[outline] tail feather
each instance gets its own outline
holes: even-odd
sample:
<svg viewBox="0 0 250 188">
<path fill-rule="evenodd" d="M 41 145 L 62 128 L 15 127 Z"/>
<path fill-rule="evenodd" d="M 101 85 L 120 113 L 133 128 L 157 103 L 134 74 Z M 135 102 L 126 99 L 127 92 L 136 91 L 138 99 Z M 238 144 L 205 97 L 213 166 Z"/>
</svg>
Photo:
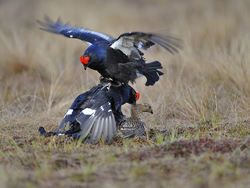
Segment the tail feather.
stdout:
<svg viewBox="0 0 250 188">
<path fill-rule="evenodd" d="M 144 70 L 143 70 L 142 74 L 147 78 L 147 82 L 145 84 L 146 86 L 150 86 L 155 84 L 155 81 L 156 83 L 159 79 L 159 76 L 163 75 L 163 72 L 162 72 L 156 69 L 161 69 L 163 68 L 160 62 L 156 61 L 153 62 L 145 64 Z"/>
<path fill-rule="evenodd" d="M 157 72 L 159 75 L 160 76 L 164 74 L 163 72 L 157 70 Z"/>
</svg>

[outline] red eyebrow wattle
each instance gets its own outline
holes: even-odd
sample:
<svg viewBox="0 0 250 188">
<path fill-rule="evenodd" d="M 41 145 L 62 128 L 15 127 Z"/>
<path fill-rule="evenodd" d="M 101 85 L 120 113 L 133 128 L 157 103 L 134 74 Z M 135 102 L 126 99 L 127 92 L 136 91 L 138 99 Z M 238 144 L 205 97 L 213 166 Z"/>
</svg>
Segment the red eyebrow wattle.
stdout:
<svg viewBox="0 0 250 188">
<path fill-rule="evenodd" d="M 88 64 L 88 62 L 90 58 L 88 56 L 86 57 L 81 56 L 80 59 L 81 63 L 84 64 Z"/>
<path fill-rule="evenodd" d="M 138 93 L 136 93 L 136 100 L 139 100 L 140 96 L 140 94 Z"/>
</svg>

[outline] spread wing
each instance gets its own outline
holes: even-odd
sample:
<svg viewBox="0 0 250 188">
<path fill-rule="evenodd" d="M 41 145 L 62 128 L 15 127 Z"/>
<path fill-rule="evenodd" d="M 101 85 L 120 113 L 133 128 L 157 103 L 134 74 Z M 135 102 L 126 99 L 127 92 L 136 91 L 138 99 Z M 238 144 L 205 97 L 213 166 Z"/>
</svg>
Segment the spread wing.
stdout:
<svg viewBox="0 0 250 188">
<path fill-rule="evenodd" d="M 117 124 L 107 93 L 108 92 L 107 87 L 100 84 L 89 91 L 78 96 L 73 103 L 65 115 L 56 133 L 60 133 L 65 127 L 68 123 L 73 123 L 77 122 L 80 126 L 80 130 L 72 135 L 75 138 L 81 139 L 85 141 L 89 142 L 93 144 L 97 144 L 102 138 L 105 143 L 111 143 L 114 135 L 116 134 L 116 129 Z"/>
<path fill-rule="evenodd" d="M 114 135 L 115 135 L 116 131 L 116 123 L 114 115 L 112 111 L 110 102 L 106 102 L 102 105 L 96 104 L 90 107 L 83 109 L 79 115 L 76 118 L 81 127 L 81 131 L 73 136 L 77 138 L 79 138 L 83 140 L 85 139 L 89 142 L 93 144 L 97 144 L 101 139 L 103 139 L 105 143 L 111 143 Z"/>
<path fill-rule="evenodd" d="M 60 19 L 56 19 L 58 20 L 55 22 L 52 21 L 49 17 L 45 17 L 44 21 L 37 21 L 42 27 L 39 29 L 57 34 L 60 34 L 70 38 L 76 38 L 81 40 L 85 42 L 93 44 L 93 43 L 101 41 L 111 42 L 114 39 L 109 36 L 105 34 L 89 30 L 82 28 L 77 27 L 73 27 L 67 24 L 63 24 Z"/>
<path fill-rule="evenodd" d="M 150 33 L 136 32 L 132 32 L 128 33 L 125 33 L 119 36 L 117 40 L 115 40 L 111 46 L 112 48 L 121 50 L 123 53 L 129 56 L 134 55 L 133 53 L 137 53 L 138 57 L 140 54 L 139 50 L 135 50 L 135 48 L 141 48 L 146 50 L 152 46 L 156 44 L 162 47 L 171 53 L 179 52 L 178 51 L 178 49 L 181 48 L 181 40 L 171 36 L 163 36 L 155 34 Z"/>
<path fill-rule="evenodd" d="M 65 128 L 68 123 L 70 124 L 76 121 L 76 117 L 85 106 L 89 105 L 90 101 L 89 99 L 97 94 L 98 94 L 98 92 L 103 86 L 100 84 L 92 88 L 88 91 L 84 93 L 79 95 L 74 101 L 71 106 L 66 113 L 58 128 L 57 133 L 59 133 Z"/>
</svg>

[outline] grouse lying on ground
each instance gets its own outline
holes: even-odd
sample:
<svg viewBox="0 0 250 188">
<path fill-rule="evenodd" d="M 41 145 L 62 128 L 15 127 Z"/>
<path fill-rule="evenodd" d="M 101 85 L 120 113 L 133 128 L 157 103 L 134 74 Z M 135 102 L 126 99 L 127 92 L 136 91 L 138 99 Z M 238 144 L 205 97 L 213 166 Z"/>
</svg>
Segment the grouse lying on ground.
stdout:
<svg viewBox="0 0 250 188">
<path fill-rule="evenodd" d="M 146 124 L 141 120 L 142 112 L 148 112 L 153 114 L 153 112 L 152 107 L 148 104 L 144 103 L 146 104 L 140 104 L 132 105 L 131 108 L 131 117 L 123 121 L 119 124 L 120 130 L 122 134 L 123 138 L 127 138 L 138 137 L 143 136 L 145 133 L 145 126 Z"/>
<path fill-rule="evenodd" d="M 38 21 L 38 23 L 43 27 L 40 29 L 50 32 L 63 35 L 67 37 L 80 39 L 90 45 L 80 59 L 85 69 L 88 67 L 97 71 L 105 78 L 110 78 L 116 81 L 127 84 L 130 80 L 133 83 L 137 77 L 144 75 L 147 79 L 146 86 L 152 85 L 159 80 L 159 75 L 160 77 L 163 73 L 157 69 L 162 69 L 162 66 L 160 62 L 156 61 L 150 63 L 146 63 L 143 57 L 144 54 L 139 50 L 140 48 L 146 50 L 150 47 L 156 44 L 164 48 L 171 53 L 177 52 L 180 47 L 180 40 L 170 36 L 163 36 L 151 33 L 135 32 L 131 32 L 122 34 L 116 39 L 104 34 L 85 29 L 84 28 L 72 27 L 67 24 L 63 24 L 59 19 L 54 23 L 50 18 L 46 17 L 44 22 Z"/>
<path fill-rule="evenodd" d="M 120 122 L 124 120 L 124 116 L 121 111 L 121 106 L 126 103 L 135 104 L 139 96 L 131 86 L 127 85 L 122 85 L 118 87 L 114 87 L 111 83 L 104 80 L 100 84 L 94 87 L 88 91 L 78 96 L 73 103 L 65 115 L 56 132 L 46 132 L 43 127 L 39 128 L 40 133 L 45 136 L 57 135 L 61 134 L 71 136 L 75 138 L 80 139 L 89 143 L 96 144 L 103 138 L 104 142 L 111 143 L 113 137 L 116 133 L 117 127 Z M 69 124 L 69 128 L 66 132 L 64 130 L 67 124 Z"/>
</svg>

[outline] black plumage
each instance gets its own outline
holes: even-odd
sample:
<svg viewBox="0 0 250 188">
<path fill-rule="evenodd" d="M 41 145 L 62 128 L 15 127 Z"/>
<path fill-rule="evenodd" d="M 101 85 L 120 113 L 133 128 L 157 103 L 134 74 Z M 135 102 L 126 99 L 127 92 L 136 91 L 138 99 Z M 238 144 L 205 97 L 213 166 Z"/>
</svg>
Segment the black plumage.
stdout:
<svg viewBox="0 0 250 188">
<path fill-rule="evenodd" d="M 55 22 L 46 17 L 44 22 L 38 21 L 38 23 L 43 27 L 40 29 L 50 32 L 63 35 L 72 38 L 77 38 L 91 45 L 86 50 L 84 54 L 80 59 L 85 69 L 88 67 L 97 71 L 105 78 L 110 78 L 116 81 L 127 84 L 129 81 L 133 83 L 135 79 L 143 75 L 147 78 L 146 86 L 152 85 L 159 80 L 159 76 L 164 74 L 158 69 L 162 69 L 161 62 L 155 61 L 150 63 L 146 63 L 142 53 L 139 49 L 147 50 L 147 49 L 156 44 L 162 47 L 171 53 L 176 53 L 181 46 L 179 39 L 171 36 L 164 36 L 156 34 L 139 32 L 131 32 L 122 34 L 116 39 L 114 39 L 108 35 L 77 27 L 72 27 L 67 24 L 63 24 L 59 19 Z"/>
<path fill-rule="evenodd" d="M 43 128 L 39 128 L 40 133 L 45 136 L 57 135 L 62 134 L 70 136 L 94 144 L 98 143 L 102 139 L 107 143 L 111 143 L 114 135 L 116 134 L 117 128 L 120 122 L 124 119 L 124 115 L 122 114 L 121 107 L 124 103 L 135 104 L 136 102 L 136 93 L 134 89 L 128 85 L 114 86 L 108 81 L 104 80 L 98 85 L 94 87 L 88 91 L 78 96 L 73 103 L 65 115 L 59 126 L 58 130 L 55 133 L 51 132 L 46 132 Z M 68 124 L 69 127 L 66 131 L 65 129 Z"/>
</svg>

